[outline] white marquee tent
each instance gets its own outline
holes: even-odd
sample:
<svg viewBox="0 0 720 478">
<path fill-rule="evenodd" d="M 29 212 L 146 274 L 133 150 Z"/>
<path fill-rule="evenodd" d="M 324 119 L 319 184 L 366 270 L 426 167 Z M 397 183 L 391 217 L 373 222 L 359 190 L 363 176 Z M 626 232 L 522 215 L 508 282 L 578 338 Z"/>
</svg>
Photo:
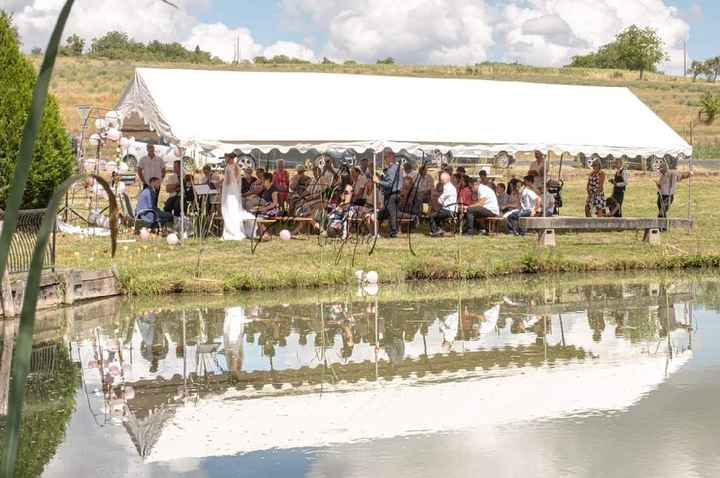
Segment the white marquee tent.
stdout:
<svg viewBox="0 0 720 478">
<path fill-rule="evenodd" d="M 309 73 L 246 72 L 159 69 L 139 68 L 116 107 L 125 118 L 137 112 L 158 135 L 182 146 L 218 147 L 286 151 L 292 147 L 304 151 L 314 148 L 320 151 L 382 149 L 388 147 L 417 154 L 438 149 L 464 156 L 490 155 L 504 151 L 511 154 L 532 150 L 621 156 L 692 156 L 692 147 L 626 88 L 559 85 L 519 82 Z"/>
</svg>

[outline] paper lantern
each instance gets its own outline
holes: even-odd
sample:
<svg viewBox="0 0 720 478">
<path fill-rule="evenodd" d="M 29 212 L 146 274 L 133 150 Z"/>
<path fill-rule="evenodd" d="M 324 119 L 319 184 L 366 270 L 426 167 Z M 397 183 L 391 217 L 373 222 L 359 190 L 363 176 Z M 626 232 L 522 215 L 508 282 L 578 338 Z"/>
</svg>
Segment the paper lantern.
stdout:
<svg viewBox="0 0 720 478">
<path fill-rule="evenodd" d="M 176 233 L 172 233 L 167 236 L 166 240 L 169 246 L 174 246 L 178 245 L 180 241 Z"/>
<path fill-rule="evenodd" d="M 369 271 L 365 276 L 365 281 L 367 284 L 374 285 L 378 284 L 379 280 L 379 276 L 377 272 L 373 271 Z"/>
<path fill-rule="evenodd" d="M 91 135 L 89 139 L 90 144 L 95 145 L 97 145 L 101 143 L 102 141 L 101 137 L 99 134 L 95 133 Z"/>
<path fill-rule="evenodd" d="M 281 240 L 285 241 L 289 241 L 292 239 L 292 235 L 290 231 L 286 229 L 285 229 L 281 231 L 279 235 Z"/>
<path fill-rule="evenodd" d="M 150 239 L 150 231 L 146 228 L 142 228 L 140 231 L 140 232 L 139 236 L 142 241 L 146 241 Z"/>
<path fill-rule="evenodd" d="M 109 128 L 110 127 L 118 127 L 120 126 L 122 121 L 121 119 L 121 115 L 119 112 L 115 111 L 111 111 L 105 114 L 105 121 Z"/>
<path fill-rule="evenodd" d="M 119 141 L 121 137 L 121 133 L 119 129 L 112 127 L 114 128 L 109 129 L 106 134 L 107 138 L 115 142 Z"/>
</svg>

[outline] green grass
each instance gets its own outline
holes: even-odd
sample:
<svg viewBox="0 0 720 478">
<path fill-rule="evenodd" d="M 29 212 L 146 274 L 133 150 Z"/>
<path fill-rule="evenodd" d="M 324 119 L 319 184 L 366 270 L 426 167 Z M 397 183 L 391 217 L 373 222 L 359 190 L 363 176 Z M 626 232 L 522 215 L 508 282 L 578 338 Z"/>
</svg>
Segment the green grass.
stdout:
<svg viewBox="0 0 720 478">
<path fill-rule="evenodd" d="M 251 254 L 249 242 L 231 243 L 212 239 L 204 245 L 197 241 L 188 241 L 181 247 L 170 247 L 161 239 L 120 245 L 115 263 L 126 292 L 133 295 L 151 295 L 173 293 L 218 293 L 239 291 L 342 286 L 354 283 L 354 270 L 377 270 L 383 282 L 396 284 L 411 280 L 471 280 L 532 273 L 684 269 L 720 266 L 720 213 L 715 206 L 718 181 L 715 176 L 702 176 L 693 180 L 693 201 L 696 223 L 695 231 L 673 230 L 664 235 L 661 247 L 653 247 L 641 242 L 642 233 L 627 232 L 571 234 L 558 236 L 558 247 L 551 250 L 538 248 L 535 237 L 517 238 L 508 236 L 432 239 L 420 234 L 413 236 L 414 256 L 409 252 L 407 238 L 380 241 L 372 257 L 359 250 L 353 267 L 351 251 L 346 252 L 337 265 L 335 248 L 331 245 L 320 246 L 316 237 L 286 242 L 275 240 L 260 245 L 255 254 Z M 59 267 L 91 268 L 110 268 L 109 240 L 59 236 L 57 254 Z M 656 215 L 654 187 L 652 177 L 637 173 L 627 194 L 625 215 L 635 217 L 652 217 Z M 574 171 L 575 177 L 566 183 L 564 215 L 582 215 L 584 204 L 584 180 L 580 171 Z M 672 211 L 674 217 L 687 217 L 688 185 L 685 181 L 681 186 Z M 196 261 L 201 253 L 201 276 L 196 278 Z"/>
</svg>

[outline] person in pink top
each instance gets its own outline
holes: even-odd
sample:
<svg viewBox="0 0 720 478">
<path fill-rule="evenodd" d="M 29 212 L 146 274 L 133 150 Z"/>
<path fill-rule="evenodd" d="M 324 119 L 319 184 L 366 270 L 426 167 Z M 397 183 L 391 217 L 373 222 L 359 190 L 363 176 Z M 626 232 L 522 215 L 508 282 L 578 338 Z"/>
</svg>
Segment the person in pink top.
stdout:
<svg viewBox="0 0 720 478">
<path fill-rule="evenodd" d="M 285 160 L 277 160 L 277 168 L 273 175 L 272 185 L 276 188 L 281 209 L 283 209 L 288 199 L 289 191 L 289 174 L 285 167 Z"/>
</svg>

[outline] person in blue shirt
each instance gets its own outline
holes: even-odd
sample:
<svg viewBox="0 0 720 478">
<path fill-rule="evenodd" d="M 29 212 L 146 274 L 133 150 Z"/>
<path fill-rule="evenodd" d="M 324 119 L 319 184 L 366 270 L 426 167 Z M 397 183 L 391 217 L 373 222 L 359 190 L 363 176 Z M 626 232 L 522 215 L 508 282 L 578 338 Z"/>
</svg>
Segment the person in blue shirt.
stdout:
<svg viewBox="0 0 720 478">
<path fill-rule="evenodd" d="M 401 170 L 394 153 L 390 150 L 384 151 L 384 163 L 386 170 L 382 176 L 373 180 L 383 189 L 385 206 L 378 216 L 378 221 L 390 220 L 390 238 L 397 238 L 398 228 L 398 218 L 401 182 Z"/>
<path fill-rule="evenodd" d="M 152 177 L 149 182 L 148 187 L 143 190 L 138 196 L 136 210 L 136 218 L 140 219 L 148 224 L 153 224 L 157 222 L 161 225 L 165 225 L 172 222 L 173 218 L 172 214 L 162 211 L 155 206 L 160 189 L 161 183 L 161 179 L 156 177 Z"/>
</svg>

